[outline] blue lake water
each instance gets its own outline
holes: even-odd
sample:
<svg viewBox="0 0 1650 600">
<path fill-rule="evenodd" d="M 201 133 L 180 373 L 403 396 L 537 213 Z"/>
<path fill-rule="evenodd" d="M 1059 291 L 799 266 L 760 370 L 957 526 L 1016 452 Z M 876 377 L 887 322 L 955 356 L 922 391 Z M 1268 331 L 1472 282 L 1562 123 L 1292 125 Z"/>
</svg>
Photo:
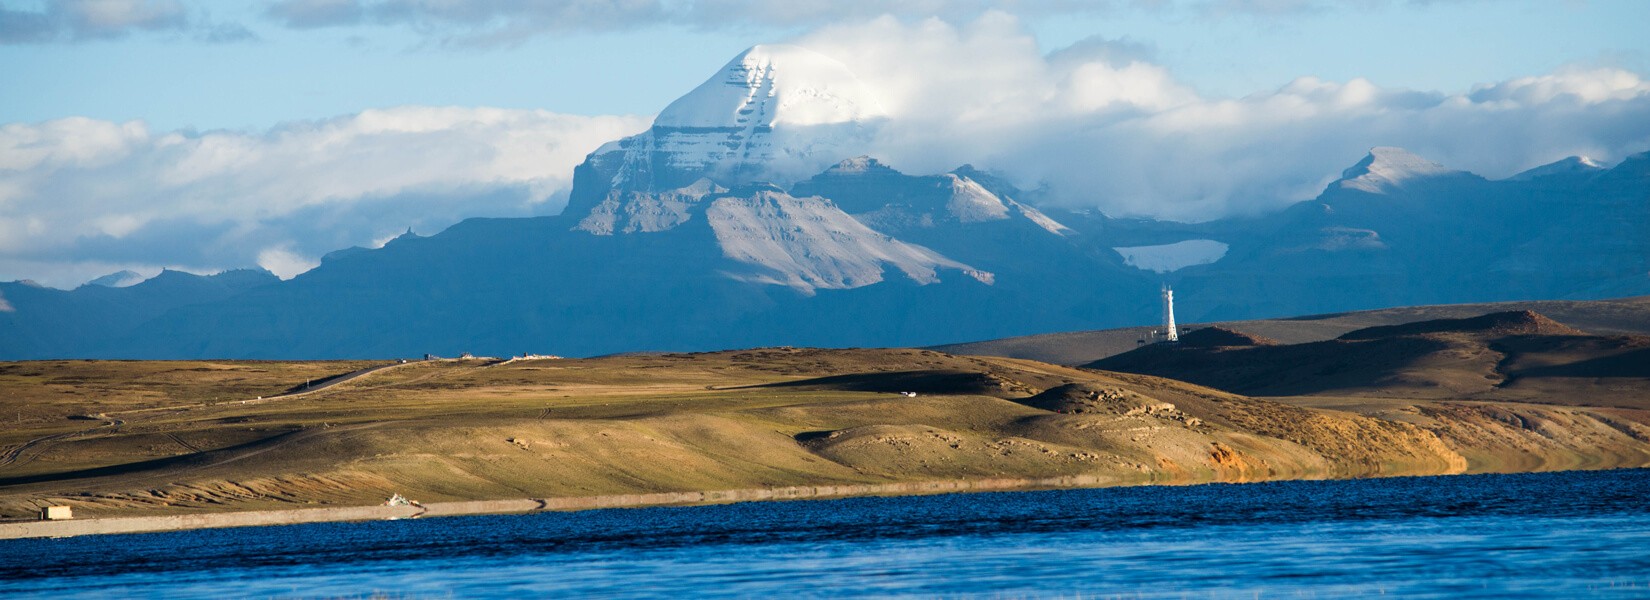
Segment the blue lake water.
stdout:
<svg viewBox="0 0 1650 600">
<path fill-rule="evenodd" d="M 229 529 L 43 540 L 0 541 L 0 596 L 217 598 L 222 597 L 765 597 L 784 596 L 1292 598 L 1365 596 L 1434 597 L 1575 597 L 1650 598 L 1650 469 L 1620 471 L 1101 489 L 783 502 Z"/>
</svg>

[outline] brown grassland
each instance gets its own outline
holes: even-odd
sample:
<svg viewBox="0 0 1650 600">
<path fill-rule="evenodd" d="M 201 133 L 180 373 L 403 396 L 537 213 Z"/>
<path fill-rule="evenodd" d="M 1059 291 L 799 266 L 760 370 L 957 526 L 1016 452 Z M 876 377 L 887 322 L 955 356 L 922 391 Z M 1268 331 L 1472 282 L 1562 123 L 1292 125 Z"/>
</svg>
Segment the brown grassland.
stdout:
<svg viewBox="0 0 1650 600">
<path fill-rule="evenodd" d="M 451 360 L 398 364 L 303 394 L 304 385 L 389 362 L 48 361 L 0 364 L 0 520 L 28 520 L 44 505 L 68 504 L 82 517 L 136 516 L 376 504 L 395 493 L 428 502 L 1008 478 L 1082 477 L 1106 485 L 1639 467 L 1650 464 L 1650 413 L 1640 407 L 1573 402 L 1563 396 L 1464 399 L 1332 391 L 1261 399 L 1154 376 L 1079 369 L 1020 359 L 954 355 L 917 349 L 830 350 L 773 348 L 727 352 L 509 361 Z"/>
</svg>

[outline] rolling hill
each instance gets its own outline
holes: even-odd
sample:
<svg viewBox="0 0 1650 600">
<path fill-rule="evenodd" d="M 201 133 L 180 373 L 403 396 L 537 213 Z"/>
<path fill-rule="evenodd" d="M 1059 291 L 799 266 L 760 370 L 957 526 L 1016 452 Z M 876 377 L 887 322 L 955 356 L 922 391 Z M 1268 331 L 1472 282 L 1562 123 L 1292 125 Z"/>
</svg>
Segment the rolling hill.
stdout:
<svg viewBox="0 0 1650 600">
<path fill-rule="evenodd" d="M 1650 296 L 1598 301 L 1536 301 L 1417 306 L 1273 319 L 1195 323 L 1182 322 L 1182 331 L 1193 331 L 1207 327 L 1216 327 L 1293 344 L 1330 340 L 1357 329 L 1438 319 L 1465 318 L 1493 312 L 1527 310 L 1540 313 L 1589 332 L 1612 335 L 1650 335 Z M 1136 349 L 1155 327 L 1131 327 L 1127 328 L 1057 333 L 934 346 L 935 350 L 955 353 L 1029 359 L 1065 365 L 1082 365 Z"/>
<path fill-rule="evenodd" d="M 1357 329 L 1330 340 L 1293 344 L 1259 341 L 1216 328 L 1193 331 L 1178 344 L 1154 344 L 1084 365 L 1089 368 L 1163 376 L 1237 393 L 1261 396 L 1340 396 L 1518 401 L 1650 409 L 1650 335 L 1592 335 L 1527 310 L 1492 313 L 1471 318 L 1441 319 Z"/>
<path fill-rule="evenodd" d="M 584 498 L 616 495 L 787 489 L 829 495 L 1064 485 L 1117 485 L 1633 467 L 1650 464 L 1650 412 L 1528 389 L 1546 404 L 1423 397 L 1346 399 L 1326 396 L 1261 399 L 1152 376 L 1085 370 L 1016 359 L 962 356 L 915 349 L 855 350 L 767 349 L 580 359 L 439 360 L 381 364 L 310 362 L 41 361 L 0 364 L 0 412 L 17 420 L 0 431 L 0 519 L 30 519 L 42 505 L 71 505 L 80 517 L 182 515 L 249 510 L 377 505 L 394 493 L 426 502 Z M 1552 350 L 1523 352 L 1515 371 L 1532 381 L 1553 377 L 1552 368 L 1595 374 L 1616 354 L 1596 354 L 1605 362 L 1546 364 Z M 363 370 L 374 371 L 305 393 L 305 382 Z M 1370 345 L 1399 336 L 1337 343 Z M 1646 380 L 1623 380 L 1643 394 Z"/>
</svg>

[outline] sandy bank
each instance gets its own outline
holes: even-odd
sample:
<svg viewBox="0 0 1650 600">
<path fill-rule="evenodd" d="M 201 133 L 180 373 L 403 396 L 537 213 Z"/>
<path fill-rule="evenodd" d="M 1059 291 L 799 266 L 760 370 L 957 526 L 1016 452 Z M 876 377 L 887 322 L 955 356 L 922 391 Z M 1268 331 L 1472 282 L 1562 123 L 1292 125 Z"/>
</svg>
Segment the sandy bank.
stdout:
<svg viewBox="0 0 1650 600">
<path fill-rule="evenodd" d="M 244 511 L 162 516 L 101 518 L 11 523 L 0 523 L 0 539 L 10 539 L 152 532 L 215 528 L 284 525 L 309 523 L 362 521 L 470 515 L 528 513 L 540 511 L 570 511 L 596 509 L 710 504 L 742 502 L 890 495 L 916 495 L 971 491 L 999 491 L 1094 487 L 1117 483 L 1114 477 L 1074 476 L 1036 479 L 1009 478 L 877 484 L 794 486 L 774 488 L 550 498 L 427 503 L 421 506 L 362 506 L 260 511 Z"/>
</svg>

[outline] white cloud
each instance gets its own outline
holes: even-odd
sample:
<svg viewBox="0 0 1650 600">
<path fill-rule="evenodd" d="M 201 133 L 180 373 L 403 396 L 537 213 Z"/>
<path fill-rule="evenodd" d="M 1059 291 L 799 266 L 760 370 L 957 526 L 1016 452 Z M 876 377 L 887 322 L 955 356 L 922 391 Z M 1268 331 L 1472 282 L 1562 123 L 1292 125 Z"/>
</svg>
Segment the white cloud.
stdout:
<svg viewBox="0 0 1650 600">
<path fill-rule="evenodd" d="M 182 4 L 176 0 L 61 0 L 52 4 L 66 14 L 77 30 L 87 32 L 92 35 L 113 34 L 136 28 L 172 28 L 180 26 L 186 19 L 186 12 Z"/>
<path fill-rule="evenodd" d="M 290 243 L 279 246 L 267 248 L 259 253 L 257 259 L 257 265 L 274 274 L 281 279 L 286 280 L 313 269 L 320 264 L 318 259 L 296 253 L 291 248 Z"/>
<path fill-rule="evenodd" d="M 1518 78 L 1502 83 L 1478 86 L 1466 97 L 1472 101 L 1489 105 L 1502 103 L 1510 109 L 1524 105 L 1567 101 L 1585 104 L 1595 104 L 1611 101 L 1631 100 L 1650 94 L 1650 83 L 1634 73 L 1612 69 L 1578 69 L 1572 68 L 1548 75 Z"/>
<path fill-rule="evenodd" d="M 801 37 L 797 43 L 838 58 L 879 93 L 892 118 L 871 152 L 901 169 L 920 173 L 947 170 L 965 162 L 1000 171 L 1026 186 L 1048 184 L 1053 201 L 1071 206 L 1097 207 L 1116 215 L 1139 215 L 1195 220 L 1274 209 L 1316 195 L 1329 180 L 1377 145 L 1401 146 L 1453 167 L 1496 178 L 1577 153 L 1609 161 L 1650 149 L 1650 81 L 1640 74 L 1616 68 L 1568 68 L 1551 74 L 1483 85 L 1455 94 L 1383 88 L 1361 78 L 1339 83 L 1305 76 L 1275 90 L 1234 99 L 1202 97 L 1150 60 L 1149 48 L 1094 38 L 1044 57 L 1017 18 L 990 12 L 971 24 L 956 25 L 933 19 L 910 23 L 887 17 L 859 24 L 829 27 Z"/>
<path fill-rule="evenodd" d="M 141 122 L 115 123 L 75 117 L 34 125 L 14 123 L 0 126 L 0 170 L 26 170 L 45 164 L 51 168 L 64 167 L 76 167 L 89 168 L 124 158 L 134 145 L 150 137 L 147 129 Z"/>
<path fill-rule="evenodd" d="M 431 233 L 466 217 L 555 214 L 564 200 L 574 166 L 598 145 L 646 128 L 646 118 L 570 116 L 546 112 L 483 108 L 402 107 L 314 122 L 289 123 L 264 132 L 152 132 L 140 122 L 118 123 L 81 118 L 0 126 L 0 279 L 32 277 L 50 285 L 67 288 L 98 274 L 68 265 L 116 265 L 142 271 L 164 266 L 206 271 L 258 264 L 290 271 L 331 250 L 368 244 L 411 227 Z"/>
</svg>

